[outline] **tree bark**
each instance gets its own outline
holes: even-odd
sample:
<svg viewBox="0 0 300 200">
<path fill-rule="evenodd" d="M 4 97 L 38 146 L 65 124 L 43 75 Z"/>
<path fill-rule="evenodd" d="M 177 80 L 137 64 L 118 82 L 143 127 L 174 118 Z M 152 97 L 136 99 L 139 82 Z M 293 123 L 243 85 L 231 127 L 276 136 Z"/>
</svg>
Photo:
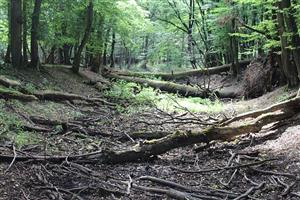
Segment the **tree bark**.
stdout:
<svg viewBox="0 0 300 200">
<path fill-rule="evenodd" d="M 30 62 L 31 67 L 38 69 L 40 64 L 39 56 L 38 43 L 39 20 L 40 16 L 42 0 L 35 0 L 34 9 L 32 16 L 32 20 L 31 37 L 31 64 Z"/>
<path fill-rule="evenodd" d="M 114 30 L 113 29 L 112 36 L 111 46 L 110 61 L 110 67 L 113 68 L 115 67 L 115 59 L 114 55 L 116 40 L 116 34 Z"/>
<path fill-rule="evenodd" d="M 119 71 L 114 72 L 117 74 L 125 76 L 141 77 L 145 77 L 150 76 L 159 77 L 163 79 L 164 80 L 176 80 L 183 79 L 194 76 L 201 76 L 207 74 L 213 75 L 214 74 L 219 74 L 223 72 L 228 72 L 230 69 L 232 65 L 231 64 L 228 64 L 224 65 L 215 67 L 202 69 L 187 71 L 183 72 L 171 73 L 170 74 L 166 73 L 159 73 L 139 72 Z M 240 67 L 243 68 L 250 64 L 250 60 L 240 61 Z"/>
<path fill-rule="evenodd" d="M 96 50 L 95 56 L 93 56 L 93 58 L 91 70 L 92 71 L 96 73 L 101 73 L 103 64 L 102 61 L 103 52 L 104 42 L 104 17 L 100 15 L 99 18 L 99 26 L 97 32 L 97 39 L 99 42 L 99 49 Z"/>
<path fill-rule="evenodd" d="M 15 67 L 21 67 L 22 65 L 22 1 L 20 0 L 11 0 L 10 4 L 11 8 L 11 11 L 10 16 L 11 14 L 10 23 L 11 34 L 10 36 L 12 61 L 12 65 Z"/>
<path fill-rule="evenodd" d="M 27 39 L 27 30 L 28 32 L 27 27 L 27 3 L 29 3 L 25 0 L 23 0 L 23 64 L 26 66 L 28 63 L 28 57 L 27 50 L 28 46 Z"/>
<path fill-rule="evenodd" d="M 285 20 L 287 27 L 288 31 L 292 34 L 291 39 L 290 46 L 292 47 L 292 51 L 293 59 L 295 63 L 297 71 L 298 77 L 298 83 L 300 80 L 300 38 L 298 33 L 298 29 L 295 17 L 296 16 L 296 12 L 294 8 L 292 7 L 291 2 L 290 0 L 285 0 L 281 3 L 283 3 L 283 7 L 288 9 L 286 13 L 285 14 Z"/>
<path fill-rule="evenodd" d="M 294 87 L 298 85 L 297 69 L 296 68 L 290 60 L 290 55 L 292 55 L 292 53 L 288 48 L 288 36 L 284 33 L 288 31 L 285 25 L 284 14 L 281 12 L 277 12 L 278 27 L 278 31 L 280 36 L 281 46 L 281 54 L 282 68 L 288 82 L 289 87 Z M 284 2 L 285 0 L 277 2 L 277 6 L 279 10 L 283 10 L 287 8 L 286 6 L 287 6 Z"/>
<path fill-rule="evenodd" d="M 93 2 L 94 1 L 90 0 L 87 9 L 87 22 L 85 32 L 82 40 L 75 55 L 73 64 L 72 68 L 73 72 L 78 73 L 79 71 L 81 59 L 81 55 L 84 48 L 89 39 L 92 27 L 93 19 L 93 13 L 94 15 L 93 6 Z"/>
</svg>

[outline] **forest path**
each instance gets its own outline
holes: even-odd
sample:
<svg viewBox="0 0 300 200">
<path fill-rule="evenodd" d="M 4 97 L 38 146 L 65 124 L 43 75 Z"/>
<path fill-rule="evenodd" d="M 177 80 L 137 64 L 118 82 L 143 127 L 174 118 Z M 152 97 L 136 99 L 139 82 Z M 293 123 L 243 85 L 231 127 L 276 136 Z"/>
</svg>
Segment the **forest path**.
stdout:
<svg viewBox="0 0 300 200">
<path fill-rule="evenodd" d="M 257 153 L 258 145 L 265 142 L 264 133 L 258 133 L 244 136 L 230 143 L 214 143 L 209 148 L 202 144 L 175 149 L 146 161 L 114 165 L 110 165 L 90 163 L 72 163 L 67 159 L 62 163 L 33 162 L 29 160 L 25 162 L 15 162 L 10 168 L 8 163 L 0 163 L 0 170 L 7 173 L 0 175 L 0 199 L 73 199 L 115 199 L 119 197 L 123 199 L 163 199 L 167 196 L 173 199 L 179 199 L 180 195 L 191 196 L 195 199 L 234 199 L 239 198 L 252 188 L 249 196 L 258 199 L 296 199 L 299 184 L 294 184 L 290 189 L 280 183 L 291 185 L 300 171 L 299 165 L 300 161 L 299 157 L 295 154 L 291 157 L 286 157 L 287 153 L 295 150 L 290 147 L 287 152 L 275 155 L 278 160 L 273 160 L 260 164 L 255 164 L 258 168 L 278 173 L 270 176 L 262 172 L 256 172 L 248 168 L 241 168 L 223 169 L 227 166 L 236 166 L 274 158 L 274 153 L 261 155 Z M 67 121 L 69 127 L 66 133 L 63 124 L 46 125 L 42 127 L 53 129 L 47 133 L 27 133 L 15 136 L 14 140 L 23 141 L 14 153 L 12 142 L 6 142 L 1 145 L 1 154 L 22 156 L 39 155 L 75 155 L 107 149 L 120 150 L 141 142 L 129 134 L 143 132 L 164 134 L 176 130 L 202 129 L 207 126 L 199 124 L 198 118 L 213 121 L 224 114 L 229 115 L 249 110 L 250 105 L 256 108 L 263 107 L 272 100 L 277 101 L 277 94 L 287 95 L 282 88 L 272 93 L 259 99 L 241 102 L 228 102 L 224 104 L 225 111 L 221 113 L 209 114 L 205 113 L 191 114 L 168 113 L 156 108 L 141 112 L 134 112 L 133 114 L 123 113 L 112 107 L 87 104 L 80 101 L 70 102 L 38 102 L 24 103 L 16 101 L 1 101 L 5 112 L 13 115 L 28 123 L 28 116 L 33 120 L 32 116 L 50 120 Z M 29 72 L 27 80 L 43 89 L 46 85 L 62 91 L 92 96 L 100 96 L 96 89 L 84 83 L 84 79 L 77 77 L 70 76 L 69 72 L 61 73 L 61 69 L 51 69 L 42 74 L 42 80 L 46 79 L 44 85 L 38 85 L 40 78 Z M 295 124 L 286 132 L 285 137 L 290 139 L 290 135 L 299 136 L 292 130 L 297 130 L 299 120 L 293 120 Z M 288 128 L 284 126 L 275 134 L 268 135 L 276 139 Z M 171 181 L 172 186 L 158 180 L 154 181 L 153 177 Z M 260 190 L 258 185 L 264 182 L 266 186 L 264 190 Z M 121 100 L 121 104 L 129 104 Z M 281 175 L 285 172 L 291 175 Z M 211 172 L 207 169 L 216 169 Z M 174 183 L 181 184 L 175 187 Z M 282 194 L 288 189 L 287 194 Z M 199 171 L 193 173 L 188 171 Z M 174 189 L 173 194 L 170 188 Z M 259 184 L 255 186 L 254 182 Z"/>
</svg>

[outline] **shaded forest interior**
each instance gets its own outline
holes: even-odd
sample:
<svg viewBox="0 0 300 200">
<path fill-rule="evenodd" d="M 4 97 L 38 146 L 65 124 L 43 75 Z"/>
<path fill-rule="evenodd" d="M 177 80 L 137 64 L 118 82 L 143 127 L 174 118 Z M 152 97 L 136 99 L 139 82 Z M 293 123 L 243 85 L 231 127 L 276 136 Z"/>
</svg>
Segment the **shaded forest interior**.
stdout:
<svg viewBox="0 0 300 200">
<path fill-rule="evenodd" d="M 277 199 L 288 200 L 300 199 L 300 37 L 299 33 L 300 19 L 300 3 L 295 0 L 117 0 L 0 0 L 0 199 L 79 199 L 150 199 L 207 200 Z"/>
</svg>

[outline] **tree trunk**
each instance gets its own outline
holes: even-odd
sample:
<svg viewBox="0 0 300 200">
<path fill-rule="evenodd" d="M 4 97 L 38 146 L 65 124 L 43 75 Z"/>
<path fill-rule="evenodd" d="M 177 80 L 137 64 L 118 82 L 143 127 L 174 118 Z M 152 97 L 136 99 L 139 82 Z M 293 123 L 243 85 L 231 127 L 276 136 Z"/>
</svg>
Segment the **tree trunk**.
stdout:
<svg viewBox="0 0 300 200">
<path fill-rule="evenodd" d="M 190 62 L 191 64 L 193 69 L 196 69 L 197 67 L 197 65 L 195 55 L 194 48 L 195 44 L 193 38 L 193 29 L 195 21 L 195 2 L 194 0 L 190 0 L 189 9 L 189 13 L 188 30 L 187 32 L 188 36 L 188 50 L 190 58 Z"/>
<path fill-rule="evenodd" d="M 287 12 L 285 14 L 285 20 L 289 33 L 293 34 L 292 35 L 291 37 L 291 41 L 290 45 L 292 48 L 293 59 L 295 63 L 298 75 L 298 83 L 300 80 L 300 38 L 298 33 L 298 29 L 295 17 L 296 16 L 296 12 L 294 8 L 292 7 L 291 2 L 290 0 L 285 0 L 282 2 L 284 8 L 288 8 Z"/>
<path fill-rule="evenodd" d="M 28 46 L 27 39 L 27 1 L 25 0 L 23 0 L 23 64 L 26 65 L 28 64 L 28 57 L 27 50 Z"/>
<path fill-rule="evenodd" d="M 230 70 L 233 76 L 236 77 L 239 73 L 239 69 L 238 52 L 238 42 L 236 36 L 230 36 L 230 43 L 231 59 L 232 67 L 231 65 L 231 70 Z M 232 20 L 231 18 L 230 29 L 231 33 L 235 33 L 236 31 L 236 21 L 234 17 Z"/>
<path fill-rule="evenodd" d="M 107 51 L 109 38 L 110 32 L 110 28 L 108 28 L 105 36 L 105 41 L 104 46 L 103 57 L 102 55 L 103 59 L 103 66 L 105 67 L 107 64 Z"/>
<path fill-rule="evenodd" d="M 38 46 L 38 37 L 39 21 L 41 9 L 42 0 L 35 0 L 34 9 L 32 16 L 32 20 L 31 37 L 31 64 L 30 62 L 31 67 L 38 69 L 40 64 Z"/>
<path fill-rule="evenodd" d="M 70 65 L 71 63 L 70 58 L 70 54 L 71 46 L 68 44 L 64 44 L 63 47 L 64 62 L 65 65 Z"/>
<path fill-rule="evenodd" d="M 297 72 L 296 68 L 290 60 L 290 55 L 293 53 L 289 50 L 288 45 L 288 36 L 284 33 L 287 32 L 284 19 L 284 16 L 282 12 L 277 12 L 278 27 L 278 31 L 280 36 L 281 44 L 281 54 L 282 68 L 288 82 L 289 87 L 294 87 L 298 85 L 298 81 Z M 286 4 L 282 4 L 284 0 L 277 3 L 278 5 L 279 10 L 283 10 L 286 8 Z"/>
<path fill-rule="evenodd" d="M 55 54 L 56 46 L 52 46 L 49 54 L 47 58 L 46 59 L 45 63 L 48 64 L 54 64 L 55 60 Z"/>
<path fill-rule="evenodd" d="M 7 48 L 4 60 L 5 63 L 11 63 L 11 46 L 10 43 L 7 47 Z"/>
<path fill-rule="evenodd" d="M 149 36 L 147 35 L 144 40 L 144 41 L 143 56 L 142 54 L 143 59 L 140 67 L 145 70 L 147 70 L 148 59 L 148 55 L 149 41 Z"/>
<path fill-rule="evenodd" d="M 15 67 L 21 67 L 22 65 L 22 1 L 20 0 L 11 0 L 11 11 L 10 16 L 11 14 L 10 23 L 11 34 L 10 36 L 12 61 L 12 65 Z"/>
<path fill-rule="evenodd" d="M 187 71 L 183 72 L 171 73 L 159 73 L 139 72 L 116 71 L 117 74 L 125 76 L 142 77 L 152 76 L 161 78 L 164 80 L 176 80 L 183 79 L 194 76 L 198 77 L 207 74 L 211 74 L 209 75 L 215 74 L 219 74 L 223 72 L 228 72 L 230 69 L 232 65 L 230 64 L 225 64 L 227 65 L 218 66 L 210 68 L 200 69 Z M 241 68 L 245 68 L 250 64 L 250 60 L 240 61 L 240 66 Z"/>
<path fill-rule="evenodd" d="M 110 67 L 113 68 L 115 67 L 115 59 L 114 55 L 116 40 L 116 34 L 114 30 L 113 29 L 112 37 L 111 46 L 110 61 Z"/>
<path fill-rule="evenodd" d="M 121 76 L 113 73 L 106 75 L 110 78 L 118 79 L 136 83 L 140 84 L 144 84 L 150 87 L 171 93 L 178 94 L 185 96 L 199 97 L 206 98 L 208 97 L 208 92 L 195 87 L 190 86 L 182 84 L 179 84 L 171 82 L 155 80 L 148 79 L 135 77 L 125 76 Z"/>
<path fill-rule="evenodd" d="M 95 50 L 97 51 L 93 57 L 91 71 L 95 72 L 96 73 L 101 73 L 102 65 L 102 59 L 104 43 L 104 21 L 105 23 L 104 17 L 100 15 L 99 18 L 99 26 L 97 30 L 97 39 L 99 42 L 99 49 Z"/>
<path fill-rule="evenodd" d="M 79 71 L 81 59 L 81 55 L 83 50 L 85 46 L 88 41 L 91 31 L 92 27 L 93 17 L 94 12 L 93 9 L 93 2 L 94 1 L 90 0 L 87 9 L 87 23 L 84 35 L 82 40 L 75 55 L 72 70 L 74 71 L 72 72 L 78 73 Z"/>
</svg>

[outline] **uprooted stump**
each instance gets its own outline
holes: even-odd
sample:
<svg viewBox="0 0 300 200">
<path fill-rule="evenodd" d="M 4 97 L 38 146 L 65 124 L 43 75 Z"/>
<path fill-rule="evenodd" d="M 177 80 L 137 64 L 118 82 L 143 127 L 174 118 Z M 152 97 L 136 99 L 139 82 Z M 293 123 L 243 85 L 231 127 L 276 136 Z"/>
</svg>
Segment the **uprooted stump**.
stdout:
<svg viewBox="0 0 300 200">
<path fill-rule="evenodd" d="M 265 62 L 268 61 L 261 58 L 257 58 L 257 59 L 252 61 L 248 66 L 245 72 L 243 83 L 242 95 L 246 97 L 247 98 L 256 98 L 266 93 L 266 92 L 271 90 L 272 84 L 272 77 L 274 69 L 271 65 L 270 62 Z"/>
</svg>

